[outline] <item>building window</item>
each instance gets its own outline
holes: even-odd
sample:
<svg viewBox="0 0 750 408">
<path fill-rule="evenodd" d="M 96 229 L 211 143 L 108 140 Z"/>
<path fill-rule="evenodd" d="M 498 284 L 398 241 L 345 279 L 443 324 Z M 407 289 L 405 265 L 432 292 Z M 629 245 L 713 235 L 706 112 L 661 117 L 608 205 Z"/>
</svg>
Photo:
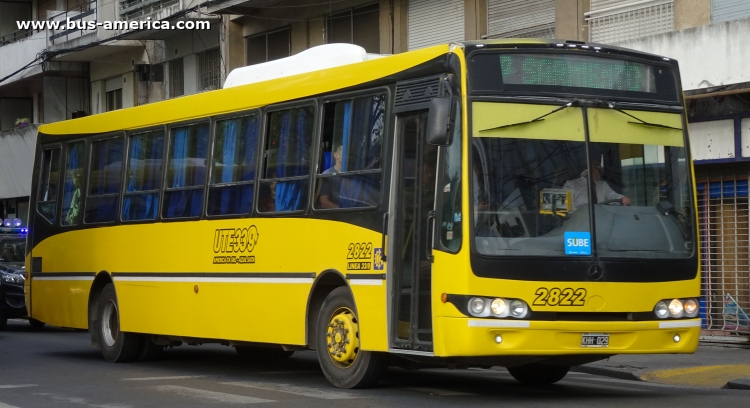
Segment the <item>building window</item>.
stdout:
<svg viewBox="0 0 750 408">
<path fill-rule="evenodd" d="M 199 54 L 198 55 L 200 90 L 204 91 L 218 89 L 220 84 L 221 70 L 221 66 L 220 61 L 221 57 L 219 47 Z"/>
<path fill-rule="evenodd" d="M 638 38 L 674 31 L 674 7 L 673 2 L 666 2 L 659 0 L 644 1 L 628 0 L 591 0 L 591 12 L 585 13 L 586 19 L 589 24 L 589 41 L 601 43 L 616 43 Z"/>
<path fill-rule="evenodd" d="M 168 97 L 172 98 L 184 95 L 184 74 L 183 59 L 179 58 L 168 62 L 168 78 L 169 92 Z"/>
<path fill-rule="evenodd" d="M 246 38 L 246 61 L 247 65 L 252 65 L 291 56 L 291 43 L 290 30 L 288 27 L 283 29 Z"/>
<path fill-rule="evenodd" d="M 465 19 L 464 0 L 448 0 L 444 1 L 424 0 L 409 0 L 407 14 L 408 49 L 413 50 L 438 44 L 442 44 L 455 41 L 463 41 L 465 37 Z"/>
<path fill-rule="evenodd" d="M 106 80 L 105 82 L 106 102 L 105 111 L 111 111 L 123 108 L 123 96 L 122 92 L 123 84 L 123 77 L 116 77 Z"/>
<path fill-rule="evenodd" d="M 542 0 L 531 2 L 524 0 L 489 0 L 487 4 L 487 38 L 510 38 L 514 37 L 539 38 L 555 38 L 555 0 Z"/>
<path fill-rule="evenodd" d="M 379 5 L 376 3 L 368 6 L 346 10 L 346 11 L 327 16 L 326 21 L 326 43 L 349 43 L 361 46 L 369 53 L 380 53 L 379 20 Z"/>
</svg>

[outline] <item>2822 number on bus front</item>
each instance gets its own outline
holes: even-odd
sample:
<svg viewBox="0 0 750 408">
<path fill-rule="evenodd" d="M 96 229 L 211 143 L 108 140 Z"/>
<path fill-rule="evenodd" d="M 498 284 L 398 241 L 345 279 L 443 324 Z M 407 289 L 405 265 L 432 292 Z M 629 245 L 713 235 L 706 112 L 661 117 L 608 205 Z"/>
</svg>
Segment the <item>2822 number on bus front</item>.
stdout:
<svg viewBox="0 0 750 408">
<path fill-rule="evenodd" d="M 584 306 L 587 292 L 584 288 L 579 288 L 575 289 L 569 288 L 560 289 L 558 288 L 552 288 L 550 289 L 542 287 L 536 290 L 535 295 L 534 306 Z"/>
</svg>

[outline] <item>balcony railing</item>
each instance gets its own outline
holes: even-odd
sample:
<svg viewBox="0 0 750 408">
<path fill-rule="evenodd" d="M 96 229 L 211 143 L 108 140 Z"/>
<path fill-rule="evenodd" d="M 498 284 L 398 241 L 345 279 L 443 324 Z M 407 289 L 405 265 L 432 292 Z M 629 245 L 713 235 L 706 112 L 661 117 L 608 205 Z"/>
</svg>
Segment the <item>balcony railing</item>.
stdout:
<svg viewBox="0 0 750 408">
<path fill-rule="evenodd" d="M 674 31 L 674 0 L 640 0 L 617 6 L 584 13 L 589 24 L 589 41 L 601 43 L 615 43 L 648 36 Z"/>
<path fill-rule="evenodd" d="M 88 31 L 96 31 L 86 29 L 86 21 L 96 21 L 96 0 L 83 0 L 78 6 L 70 7 L 70 10 L 60 12 L 49 17 L 49 21 L 59 21 L 63 24 L 70 22 L 77 25 L 74 29 L 62 26 L 56 30 L 51 30 L 49 40 L 54 44 L 57 42 L 65 42 L 84 35 Z"/>
<path fill-rule="evenodd" d="M 0 36 L 0 46 L 6 45 L 17 41 L 23 39 L 30 37 L 33 33 L 33 29 L 27 29 L 25 30 L 18 30 L 8 34 Z"/>
<path fill-rule="evenodd" d="M 165 8 L 179 3 L 179 0 L 119 0 L 120 20 L 128 20 L 137 19 L 154 13 Z"/>
</svg>

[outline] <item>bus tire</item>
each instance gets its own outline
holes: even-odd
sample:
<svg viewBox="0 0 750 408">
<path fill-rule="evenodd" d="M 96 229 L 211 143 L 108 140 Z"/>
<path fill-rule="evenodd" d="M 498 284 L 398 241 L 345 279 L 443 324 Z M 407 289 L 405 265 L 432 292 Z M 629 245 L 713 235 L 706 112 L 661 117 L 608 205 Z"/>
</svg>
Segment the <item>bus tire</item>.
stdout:
<svg viewBox="0 0 750 408">
<path fill-rule="evenodd" d="M 348 288 L 340 287 L 335 289 L 327 296 L 320 309 L 317 324 L 316 339 L 318 359 L 322 370 L 327 379 L 337 388 L 366 388 L 376 385 L 386 370 L 388 361 L 388 354 L 360 350 L 358 321 L 353 300 Z"/>
<path fill-rule="evenodd" d="M 261 362 L 268 362 L 280 360 L 289 357 L 294 354 L 294 351 L 286 351 L 281 348 L 260 347 L 252 346 L 238 346 L 234 346 L 239 356 L 250 361 Z"/>
<path fill-rule="evenodd" d="M 155 344 L 149 336 L 143 336 L 136 356 L 134 360 L 141 362 L 152 361 L 156 361 L 161 359 L 163 353 L 164 347 L 160 345 Z"/>
<path fill-rule="evenodd" d="M 566 366 L 549 365 L 541 364 L 528 364 L 519 366 L 511 367 L 506 368 L 509 372 L 516 380 L 525 385 L 549 385 L 557 382 L 563 379 L 567 374 L 570 368 Z"/>
<path fill-rule="evenodd" d="M 39 320 L 33 318 L 29 318 L 28 320 L 31 327 L 35 329 L 39 329 L 44 327 L 45 325 L 45 323 Z"/>
<path fill-rule="evenodd" d="M 0 312 L 0 331 L 4 331 L 5 330 L 7 326 L 7 322 L 8 318 Z"/>
<path fill-rule="evenodd" d="M 120 331 L 119 310 L 115 289 L 113 284 L 109 283 L 102 290 L 99 302 L 97 327 L 95 329 L 99 331 L 100 339 L 100 346 L 103 358 L 109 362 L 129 362 L 134 360 L 138 353 L 141 340 L 137 334 L 133 333 L 128 333 Z"/>
</svg>

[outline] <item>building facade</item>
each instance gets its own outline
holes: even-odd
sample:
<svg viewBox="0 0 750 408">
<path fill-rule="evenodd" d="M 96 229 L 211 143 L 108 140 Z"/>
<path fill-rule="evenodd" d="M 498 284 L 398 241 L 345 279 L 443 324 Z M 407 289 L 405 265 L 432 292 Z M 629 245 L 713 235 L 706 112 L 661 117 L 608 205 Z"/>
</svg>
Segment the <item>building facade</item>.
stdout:
<svg viewBox="0 0 750 408">
<path fill-rule="evenodd" d="M 24 127 L 30 124 L 49 123 L 143 104 L 219 88 L 225 70 L 219 50 L 219 40 L 221 17 L 207 15 L 200 1 L 157 0 L 148 2 L 128 0 L 32 0 L 26 1 L 0 2 L 0 141 L 15 149 L 0 149 L 0 163 L 12 163 L 16 155 L 25 155 L 25 162 L 33 163 L 33 151 L 18 151 L 22 146 L 34 145 L 37 127 Z M 30 190 L 30 168 L 16 166 L 4 170 L 0 179 L 0 216 L 17 215 L 24 221 Z M 202 24 L 201 29 L 185 30 L 158 30 L 129 25 L 143 21 L 166 21 L 170 24 L 187 23 L 194 25 Z M 59 22 L 59 27 L 30 26 L 19 30 L 18 22 L 44 23 Z M 120 27 L 90 26 L 96 22 L 124 23 Z M 21 189 L 10 187 L 27 178 Z"/>
</svg>

